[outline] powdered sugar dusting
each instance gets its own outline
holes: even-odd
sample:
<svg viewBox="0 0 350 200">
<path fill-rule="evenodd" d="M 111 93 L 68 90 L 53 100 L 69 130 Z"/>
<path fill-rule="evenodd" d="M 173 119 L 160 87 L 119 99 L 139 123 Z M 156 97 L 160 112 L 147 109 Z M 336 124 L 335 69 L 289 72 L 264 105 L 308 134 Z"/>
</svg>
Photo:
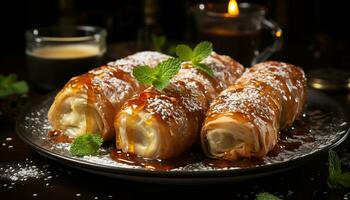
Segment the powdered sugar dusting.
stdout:
<svg viewBox="0 0 350 200">
<path fill-rule="evenodd" d="M 213 70 L 214 76 L 219 82 L 220 86 L 224 89 L 230 86 L 231 85 L 242 75 L 244 68 L 242 65 L 235 61 L 231 58 L 227 56 L 221 55 L 219 55 L 214 52 L 211 52 L 213 53 L 201 62 L 206 65 Z"/>
<path fill-rule="evenodd" d="M 139 65 L 149 65 L 154 67 L 155 66 L 160 62 L 170 58 L 170 57 L 164 54 L 157 52 L 149 51 L 145 51 L 143 52 L 139 52 L 137 53 L 121 59 L 119 59 L 113 62 L 109 62 L 108 65 L 122 70 L 128 73 L 131 73 L 134 68 Z"/>
<path fill-rule="evenodd" d="M 285 128 L 286 126 L 290 126 L 295 119 L 301 114 L 304 104 L 306 89 L 306 78 L 304 72 L 300 68 L 293 65 L 281 62 L 273 61 L 268 61 L 255 65 L 247 70 L 243 75 L 237 82 L 237 83 L 245 85 L 249 85 L 253 80 L 266 84 L 270 86 L 274 89 L 279 92 L 282 103 L 282 111 L 281 128 Z"/>
<path fill-rule="evenodd" d="M 184 121 L 183 116 L 184 118 L 184 114 L 180 112 L 180 110 L 179 109 L 175 109 L 172 102 L 164 96 L 162 99 L 162 97 L 158 98 L 157 97 L 153 98 L 148 98 L 147 101 L 148 104 L 146 110 L 150 111 L 149 112 L 158 114 L 162 119 L 166 121 L 167 120 L 170 118 L 174 119 L 176 123 L 180 124 L 180 123 Z"/>
<path fill-rule="evenodd" d="M 256 71 L 252 72 L 248 70 L 243 74 L 242 79 L 245 79 L 249 81 L 249 79 L 254 79 L 265 83 L 272 87 L 280 92 L 281 95 L 285 98 L 291 98 L 290 95 L 291 95 L 290 90 L 287 94 L 286 92 L 284 83 L 285 84 L 284 80 L 289 79 L 289 77 L 288 76 L 284 76 L 276 75 L 276 74 L 272 72 L 262 71 Z M 282 79 L 278 78 L 278 76 L 282 77 Z"/>
<path fill-rule="evenodd" d="M 258 105 L 261 103 L 260 99 L 260 95 L 258 91 L 256 89 L 250 88 L 243 88 L 241 91 L 237 92 L 237 90 L 227 90 L 224 92 L 218 97 L 217 97 L 219 104 L 215 104 L 212 108 L 214 113 L 215 112 L 220 113 L 225 111 L 232 112 L 240 112 L 246 114 L 250 114 L 245 103 L 254 105 Z"/>
<path fill-rule="evenodd" d="M 209 78 L 204 77 L 201 73 L 199 73 L 198 69 L 190 67 L 191 68 L 184 68 L 180 69 L 179 73 L 173 78 L 174 81 L 181 80 L 189 80 L 193 79 L 198 81 L 204 86 L 206 90 L 214 90 L 212 84 L 208 79 Z M 185 64 L 182 65 L 186 65 L 186 62 Z"/>
<path fill-rule="evenodd" d="M 204 87 L 204 89 L 210 97 L 212 99 L 217 95 L 219 91 L 217 91 L 214 85 L 209 81 L 207 77 L 206 77 L 198 71 L 199 70 L 191 67 L 188 68 L 184 67 L 182 68 L 181 68 L 179 72 L 172 80 L 173 82 L 180 81 L 186 81 L 186 83 L 190 82 L 191 80 L 195 80 L 202 84 Z"/>
<path fill-rule="evenodd" d="M 248 115 L 252 115 L 252 117 L 259 117 L 270 118 L 271 110 L 266 106 L 268 103 L 268 96 L 263 95 L 255 88 L 243 87 L 245 88 L 231 88 L 222 93 L 216 100 L 211 107 L 212 113 L 235 112 L 237 112 Z"/>
<path fill-rule="evenodd" d="M 112 76 L 103 76 L 98 78 L 96 76 L 93 80 L 93 84 L 97 85 L 101 88 L 105 95 L 108 99 L 113 105 L 120 103 L 118 102 L 123 102 L 125 101 L 127 97 L 131 96 L 132 93 L 134 89 L 131 85 L 131 84 L 125 81 Z"/>
<path fill-rule="evenodd" d="M 207 104 L 201 100 L 205 99 L 205 95 L 202 88 L 200 88 L 201 84 L 197 81 L 193 79 L 187 80 L 189 79 L 184 79 L 181 81 L 173 81 L 172 83 L 174 87 L 179 88 L 184 87 L 180 84 L 183 83 L 185 88 L 188 91 L 181 91 L 184 93 L 181 97 L 181 99 L 182 103 L 186 110 L 190 112 L 195 112 L 202 111 L 207 109 Z"/>
<path fill-rule="evenodd" d="M 27 159 L 25 162 L 21 163 L 15 163 L 1 164 L 0 167 L 0 178 L 15 182 L 20 181 L 26 181 L 29 179 L 37 179 L 45 177 L 49 177 L 51 173 L 45 166 L 45 168 L 41 168 L 35 165 L 31 160 Z"/>
<path fill-rule="evenodd" d="M 47 134 L 51 127 L 48 122 L 47 117 L 48 110 L 53 101 L 54 95 L 36 104 L 31 105 L 28 109 L 26 114 L 20 118 L 17 127 L 20 135 L 32 144 L 36 146 L 40 146 L 40 151 L 47 151 L 59 159 L 70 159 L 71 164 L 75 163 L 80 166 L 89 165 L 94 165 L 100 167 L 96 170 L 104 171 L 107 167 L 109 172 L 111 172 L 111 167 L 115 169 L 116 174 L 121 173 L 118 169 L 129 169 L 148 170 L 141 167 L 119 163 L 109 158 L 108 150 L 114 146 L 101 147 L 101 154 L 94 156 L 74 157 L 69 154 L 69 144 L 59 144 L 50 142 L 47 138 Z M 315 142 L 306 143 L 294 150 L 281 152 L 277 157 L 265 157 L 263 166 L 283 163 L 304 157 L 319 151 L 333 144 L 337 141 L 345 136 L 348 125 L 344 121 L 337 113 L 328 113 L 324 111 L 315 112 L 309 108 L 316 108 L 323 109 L 321 102 L 325 103 L 324 98 L 320 100 L 319 94 L 311 91 L 309 91 L 309 101 L 307 105 L 310 106 L 307 110 L 307 115 L 310 121 L 310 135 L 315 138 Z M 225 171 L 238 170 L 241 168 L 227 168 L 221 169 L 209 167 L 201 162 L 196 162 L 173 170 L 178 172 L 193 172 L 194 177 L 197 171 Z M 4 163 L 2 171 L 7 166 Z M 39 171 L 46 171 L 40 168 Z M 170 177 L 171 172 L 169 172 Z"/>
</svg>

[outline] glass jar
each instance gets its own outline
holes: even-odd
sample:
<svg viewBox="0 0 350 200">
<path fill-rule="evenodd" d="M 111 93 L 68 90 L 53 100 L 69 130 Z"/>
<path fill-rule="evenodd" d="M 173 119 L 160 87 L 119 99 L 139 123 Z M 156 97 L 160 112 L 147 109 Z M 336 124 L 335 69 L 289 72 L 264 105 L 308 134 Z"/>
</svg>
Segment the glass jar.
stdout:
<svg viewBox="0 0 350 200">
<path fill-rule="evenodd" d="M 89 26 L 67 26 L 63 27 L 54 27 L 36 28 L 26 31 L 26 48 L 27 66 L 30 83 L 36 88 L 47 91 L 62 87 L 70 78 L 84 73 L 93 68 L 100 66 L 104 61 L 104 57 L 106 50 L 106 30 L 102 28 Z"/>
</svg>

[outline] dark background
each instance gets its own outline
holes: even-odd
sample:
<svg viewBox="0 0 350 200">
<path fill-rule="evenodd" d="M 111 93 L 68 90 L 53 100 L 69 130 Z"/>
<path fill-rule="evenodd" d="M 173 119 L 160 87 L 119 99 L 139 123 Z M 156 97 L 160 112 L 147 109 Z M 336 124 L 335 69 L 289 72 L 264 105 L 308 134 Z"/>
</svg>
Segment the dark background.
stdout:
<svg viewBox="0 0 350 200">
<path fill-rule="evenodd" d="M 256 192 L 267 191 L 291 199 L 346 199 L 350 197 L 349 190 L 344 188 L 335 190 L 329 188 L 327 184 L 328 169 L 326 153 L 319 157 L 293 170 L 272 176 L 224 185 L 170 186 L 137 183 L 99 176 L 73 169 L 57 163 L 38 154 L 16 136 L 13 120 L 9 123 L 0 123 L 0 143 L 7 143 L 16 147 L 11 149 L 6 146 L 0 146 L 0 163 L 22 163 L 27 158 L 40 168 L 49 164 L 48 170 L 52 172 L 53 180 L 37 179 L 14 185 L 12 190 L 7 187 L 12 183 L 0 178 L 0 199 L 24 199 L 37 198 L 33 194 L 39 194 L 38 199 L 93 199 L 97 197 L 104 199 L 120 198 L 125 199 L 137 198 L 140 194 L 143 198 L 167 198 L 172 197 L 182 199 L 190 193 L 199 197 L 216 197 L 229 194 L 229 199 L 254 199 Z M 189 8 L 202 1 L 194 0 L 90 0 L 28 0 L 24 1 L 10 0 L 0 6 L 0 36 L 1 40 L 0 57 L 0 74 L 17 73 L 21 79 L 26 78 L 25 47 L 24 33 L 26 29 L 56 25 L 96 25 L 108 29 L 108 45 L 141 39 L 149 29 L 158 34 L 166 35 L 169 40 L 193 43 L 197 38 L 193 17 Z M 284 32 L 284 44 L 282 50 L 274 55 L 273 58 L 301 66 L 307 72 L 315 69 L 326 68 L 336 68 L 350 72 L 350 47 L 349 10 L 346 1 L 336 0 L 257 0 L 255 1 L 237 1 L 257 3 L 265 6 L 268 11 L 267 17 L 276 21 L 282 28 Z M 348 91 L 328 92 L 347 112 L 350 108 L 350 96 Z M 349 171 L 350 167 L 349 155 L 350 140 L 348 139 L 336 150 L 343 159 L 343 169 Z M 155 23 L 150 27 L 146 22 L 145 2 L 153 4 Z M 31 91 L 25 101 L 30 101 L 41 95 Z M 11 118 L 20 111 L 10 109 Z M 0 105 L 2 108 L 11 107 L 9 103 Z M 7 136 L 13 138 L 11 142 L 6 141 Z M 219 2 L 227 3 L 227 0 Z"/>
<path fill-rule="evenodd" d="M 139 39 L 145 31 L 145 1 L 140 0 L 124 1 L 101 0 L 97 1 L 75 0 L 36 0 L 18 1 L 14 0 L 2 5 L 0 9 L 1 39 L 1 57 L 16 54 L 23 54 L 25 45 L 24 33 L 26 29 L 45 26 L 78 24 L 83 25 L 96 25 L 104 27 L 108 30 L 108 43 Z M 350 69 L 350 47 L 348 38 L 350 34 L 348 26 L 350 17 L 346 1 L 336 0 L 330 1 L 322 0 L 264 0 L 260 1 L 237 1 L 241 2 L 251 2 L 263 5 L 268 9 L 268 18 L 275 20 L 284 29 L 284 47 L 275 57 L 301 66 L 305 69 L 324 67 L 333 67 L 345 69 Z M 198 2 L 215 2 L 213 1 L 183 0 L 172 1 L 150 0 L 149 3 L 153 4 L 156 22 L 155 27 L 157 34 L 165 34 L 169 40 L 193 42 L 197 37 L 190 8 Z"/>
</svg>

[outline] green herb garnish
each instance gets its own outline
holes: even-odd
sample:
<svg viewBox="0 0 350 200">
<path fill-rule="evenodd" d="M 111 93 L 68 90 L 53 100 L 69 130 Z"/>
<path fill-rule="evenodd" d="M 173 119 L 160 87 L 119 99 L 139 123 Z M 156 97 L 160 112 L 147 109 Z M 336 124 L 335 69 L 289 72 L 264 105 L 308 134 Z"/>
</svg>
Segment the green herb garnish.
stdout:
<svg viewBox="0 0 350 200">
<path fill-rule="evenodd" d="M 175 76 L 177 74 L 181 67 L 181 60 L 180 60 L 176 58 L 171 58 L 158 64 L 155 68 L 151 68 L 151 67 L 147 65 L 139 66 L 135 68 L 134 67 L 133 73 L 134 77 L 141 83 L 146 84 L 152 84 L 156 89 L 161 90 L 165 88 L 170 82 L 171 78 Z"/>
<path fill-rule="evenodd" d="M 161 52 L 165 54 L 175 56 L 175 48 L 177 47 L 169 42 L 168 41 L 165 35 L 160 35 L 152 34 L 151 37 L 152 42 L 153 46 L 156 51 Z"/>
<path fill-rule="evenodd" d="M 350 187 L 350 172 L 345 172 L 343 173 L 341 169 L 341 162 L 336 152 L 332 150 L 329 150 L 328 156 L 329 168 L 329 186 L 333 188 L 334 188 L 339 185 L 341 185 L 345 187 Z"/>
<path fill-rule="evenodd" d="M 75 156 L 95 155 L 102 144 L 103 142 L 103 140 L 100 134 L 88 134 L 77 137 L 76 139 L 75 139 L 70 148 L 70 153 Z"/>
<path fill-rule="evenodd" d="M 28 92 L 29 88 L 26 82 L 24 81 L 17 81 L 17 77 L 16 74 L 11 74 L 7 76 L 1 75 L 0 76 L 0 98 L 6 97 L 15 94 L 24 94 Z"/>
<path fill-rule="evenodd" d="M 200 62 L 203 60 L 211 54 L 213 50 L 213 44 L 207 41 L 200 42 L 202 43 L 197 44 L 193 50 L 187 45 L 182 44 L 177 46 L 176 49 L 176 55 L 183 61 L 191 61 L 194 67 L 195 67 L 211 76 L 213 76 L 214 75 L 212 69 L 210 68 L 206 65 Z"/>
<path fill-rule="evenodd" d="M 274 195 L 270 193 L 266 192 L 262 192 L 256 195 L 256 200 L 281 200 L 281 199 Z"/>
<path fill-rule="evenodd" d="M 159 52 L 163 52 L 166 42 L 166 37 L 163 35 L 157 36 L 159 35 L 152 34 L 151 37 L 153 45 L 155 50 Z"/>
</svg>

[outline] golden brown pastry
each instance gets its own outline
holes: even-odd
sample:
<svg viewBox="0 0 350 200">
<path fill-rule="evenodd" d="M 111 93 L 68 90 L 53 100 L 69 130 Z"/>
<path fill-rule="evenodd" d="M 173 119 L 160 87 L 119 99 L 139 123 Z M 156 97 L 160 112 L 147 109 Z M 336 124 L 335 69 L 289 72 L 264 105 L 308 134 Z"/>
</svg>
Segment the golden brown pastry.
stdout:
<svg viewBox="0 0 350 200">
<path fill-rule="evenodd" d="M 215 158 L 221 158 L 229 160 L 236 160 L 241 158 L 260 157 L 264 156 L 276 145 L 280 129 L 285 128 L 291 125 L 295 119 L 301 115 L 305 100 L 306 86 L 306 79 L 303 70 L 298 67 L 285 63 L 273 61 L 269 61 L 255 65 L 249 69 L 237 80 L 236 84 L 223 91 L 211 104 L 202 128 L 201 139 L 203 149 L 207 156 Z"/>
<path fill-rule="evenodd" d="M 56 96 L 48 114 L 48 118 L 50 123 L 54 129 L 61 130 L 65 134 L 73 138 L 83 134 L 92 133 L 99 133 L 106 140 L 110 139 L 115 136 L 113 122 L 116 113 L 124 102 L 135 94 L 141 92 L 146 86 L 139 84 L 133 77 L 131 73 L 133 68 L 137 66 L 146 64 L 151 66 L 155 66 L 160 62 L 170 57 L 156 52 L 141 52 L 108 64 L 108 66 L 103 66 L 92 70 L 83 75 L 72 78 Z"/>
<path fill-rule="evenodd" d="M 213 71 L 215 75 L 212 77 L 193 67 L 190 62 L 186 62 L 182 63 L 180 71 L 172 80 L 170 85 L 161 92 L 152 87 L 149 88 L 125 103 L 115 119 L 116 139 L 116 146 L 124 152 L 133 153 L 142 157 L 157 159 L 165 159 L 172 158 L 181 154 L 190 148 L 198 138 L 202 122 L 209 104 L 216 95 L 225 88 L 234 83 L 237 78 L 243 73 L 243 67 L 238 63 L 229 57 L 213 53 L 202 62 L 208 65 Z"/>
<path fill-rule="evenodd" d="M 306 78 L 303 70 L 300 68 L 293 65 L 282 62 L 272 61 L 269 61 L 257 64 L 252 67 L 247 69 L 243 76 L 236 83 L 249 84 L 253 80 L 263 82 L 274 88 L 278 90 L 281 95 L 283 100 L 282 103 L 283 104 L 282 113 L 280 124 L 281 129 L 291 126 L 295 119 L 297 119 L 302 113 L 303 108 L 305 103 L 306 95 Z"/>
</svg>

